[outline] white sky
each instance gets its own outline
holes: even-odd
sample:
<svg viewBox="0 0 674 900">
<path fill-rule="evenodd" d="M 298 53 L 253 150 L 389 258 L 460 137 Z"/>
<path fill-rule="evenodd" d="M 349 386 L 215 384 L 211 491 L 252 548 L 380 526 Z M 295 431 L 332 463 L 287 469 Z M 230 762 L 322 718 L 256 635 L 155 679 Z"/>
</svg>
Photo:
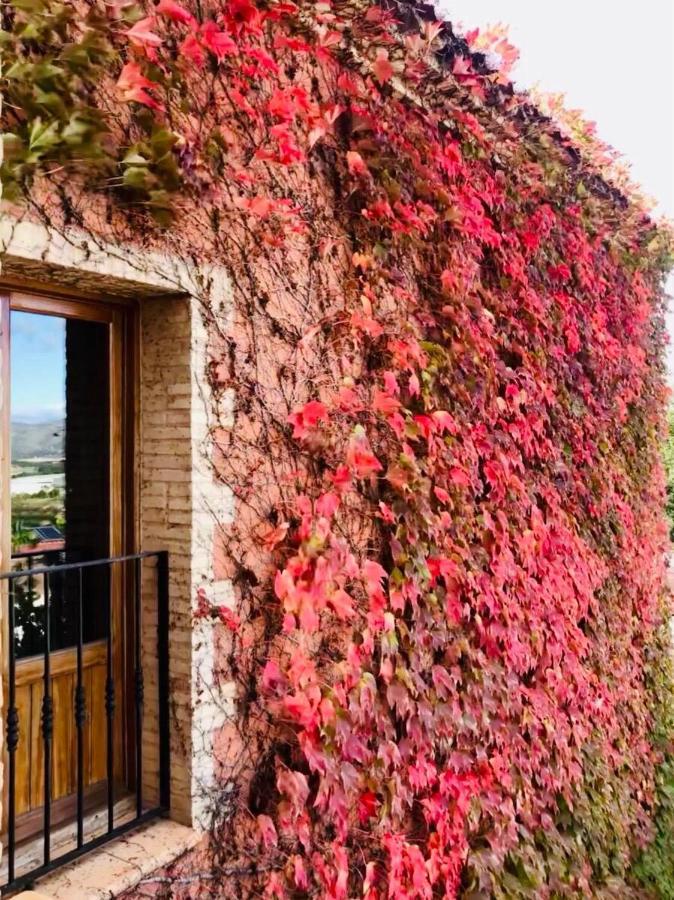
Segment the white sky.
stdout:
<svg viewBox="0 0 674 900">
<path fill-rule="evenodd" d="M 513 73 L 517 86 L 528 87 L 537 83 L 543 91 L 564 92 L 568 106 L 581 109 L 586 118 L 597 123 L 598 135 L 622 153 L 630 163 L 633 177 L 657 203 L 657 210 L 674 220 L 674 0 L 641 0 L 637 3 L 620 0 L 563 0 L 553 3 L 536 0 L 438 0 L 437 5 L 445 18 L 464 25 L 464 30 L 500 22 L 509 25 L 510 40 L 520 49 L 520 58 Z M 668 363 L 671 384 L 674 388 L 674 343 L 669 348 Z M 670 301 L 668 324 L 674 342 L 674 300 Z M 669 293 L 674 295 L 674 274 L 668 282 Z"/>
</svg>

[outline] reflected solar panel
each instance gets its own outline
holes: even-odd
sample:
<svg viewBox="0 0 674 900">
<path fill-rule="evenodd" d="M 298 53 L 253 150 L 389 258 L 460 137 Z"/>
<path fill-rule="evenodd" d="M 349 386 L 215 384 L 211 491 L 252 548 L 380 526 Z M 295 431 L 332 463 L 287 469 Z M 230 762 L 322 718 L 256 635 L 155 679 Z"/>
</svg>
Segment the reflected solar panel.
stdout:
<svg viewBox="0 0 674 900">
<path fill-rule="evenodd" d="M 42 540 L 60 540 L 63 536 L 62 532 L 55 526 L 49 525 L 47 526 L 40 526 L 33 529 L 38 538 Z"/>
</svg>

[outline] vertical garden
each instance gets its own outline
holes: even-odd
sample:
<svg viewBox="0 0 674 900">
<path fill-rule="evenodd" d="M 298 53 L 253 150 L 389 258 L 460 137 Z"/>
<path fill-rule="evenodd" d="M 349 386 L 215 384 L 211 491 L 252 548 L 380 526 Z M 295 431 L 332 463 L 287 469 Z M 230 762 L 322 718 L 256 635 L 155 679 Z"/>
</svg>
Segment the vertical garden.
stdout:
<svg viewBox="0 0 674 900">
<path fill-rule="evenodd" d="M 222 619 L 221 670 L 238 683 L 239 743 L 220 760 L 224 791 L 213 799 L 213 871 L 235 860 L 256 863 L 237 887 L 229 876 L 221 895 L 426 898 L 674 896 L 667 869 L 671 674 L 664 560 L 668 545 L 660 448 L 665 429 L 663 281 L 672 243 L 587 129 L 558 110 L 553 119 L 494 67 L 489 36 L 460 37 L 427 6 L 403 2 L 209 2 L 149 4 L 13 0 L 3 6 L 4 182 L 8 214 L 40 220 L 64 234 L 84 231 L 110 243 L 133 243 L 229 269 L 237 308 L 229 333 L 216 330 L 206 283 L 201 306 L 209 341 L 211 400 L 216 421 L 224 391 L 234 395 L 234 429 L 214 429 L 213 474 L 232 488 L 238 511 L 218 553 L 238 596 L 235 612 L 195 597 L 195 614 Z"/>
</svg>

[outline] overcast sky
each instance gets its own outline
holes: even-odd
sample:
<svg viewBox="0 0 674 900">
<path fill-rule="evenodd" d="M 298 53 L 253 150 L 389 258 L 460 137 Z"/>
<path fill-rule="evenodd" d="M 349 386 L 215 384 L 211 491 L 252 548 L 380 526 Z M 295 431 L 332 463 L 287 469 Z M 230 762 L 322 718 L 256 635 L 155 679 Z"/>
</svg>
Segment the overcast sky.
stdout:
<svg viewBox="0 0 674 900">
<path fill-rule="evenodd" d="M 437 4 L 444 17 L 464 25 L 466 29 L 502 22 L 510 26 L 510 40 L 520 49 L 520 59 L 513 73 L 518 86 L 527 87 L 537 84 L 545 91 L 566 93 L 567 105 L 583 110 L 586 118 L 597 123 L 598 135 L 622 153 L 630 164 L 633 177 L 657 202 L 659 211 L 674 219 L 674 0 L 641 0 L 637 3 L 620 0 L 558 0 L 557 4 L 532 0 L 441 0 Z M 669 349 L 670 381 L 674 387 L 674 342 Z M 674 301 L 670 301 L 669 331 L 674 336 Z M 674 294 L 674 277 L 670 277 L 667 289 Z"/>
</svg>

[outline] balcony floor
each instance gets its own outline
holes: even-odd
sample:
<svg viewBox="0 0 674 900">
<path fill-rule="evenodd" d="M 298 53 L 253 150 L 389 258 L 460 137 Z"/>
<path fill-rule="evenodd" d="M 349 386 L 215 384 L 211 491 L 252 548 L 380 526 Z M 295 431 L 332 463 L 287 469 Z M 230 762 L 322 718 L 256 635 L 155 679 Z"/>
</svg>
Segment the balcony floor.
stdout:
<svg viewBox="0 0 674 900">
<path fill-rule="evenodd" d="M 43 862 L 43 836 L 41 832 L 17 844 L 15 855 L 15 877 L 19 878 L 24 874 L 40 867 Z M 76 848 L 76 823 L 72 820 L 53 826 L 51 832 L 51 858 L 54 862 L 61 856 Z M 84 841 L 88 842 L 106 833 L 107 827 L 107 805 L 102 804 L 84 814 Z M 114 804 L 114 821 L 115 827 L 122 825 L 134 819 L 136 815 L 135 796 L 128 794 Z M 7 873 L 6 840 L 3 840 L 3 853 L 0 868 L 0 885 L 7 882 Z"/>
</svg>

